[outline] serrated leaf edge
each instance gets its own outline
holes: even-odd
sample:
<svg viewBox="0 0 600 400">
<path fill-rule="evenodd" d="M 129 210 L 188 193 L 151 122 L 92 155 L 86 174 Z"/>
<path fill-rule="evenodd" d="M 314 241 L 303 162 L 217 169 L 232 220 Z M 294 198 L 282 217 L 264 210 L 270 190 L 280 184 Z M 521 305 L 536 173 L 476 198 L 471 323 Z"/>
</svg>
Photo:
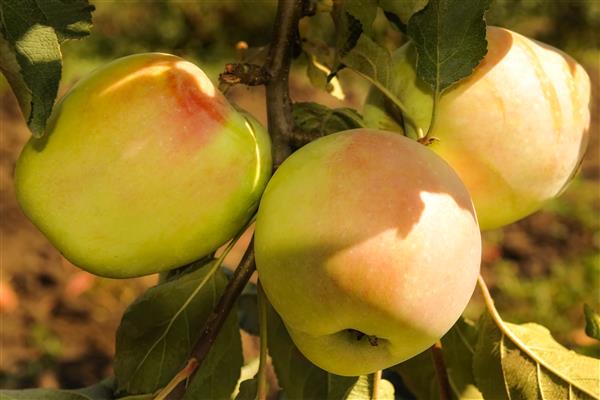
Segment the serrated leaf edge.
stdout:
<svg viewBox="0 0 600 400">
<path fill-rule="evenodd" d="M 506 336 L 509 339 L 524 353 L 533 361 L 568 384 L 569 388 L 569 394 L 571 397 L 572 388 L 576 388 L 578 390 L 594 399 L 599 399 L 596 395 L 588 391 L 588 389 L 582 387 L 575 383 L 571 382 L 569 378 L 549 365 L 535 353 L 531 351 L 527 345 L 521 341 L 521 339 L 514 334 L 502 319 L 494 304 L 493 300 L 486 285 L 481 276 L 478 276 L 478 284 L 483 294 L 487 309 L 494 322 L 501 332 L 500 349 L 501 354 L 504 354 L 504 341 Z M 506 392 L 510 399 L 508 388 Z M 506 384 L 506 379 L 503 379 L 505 386 Z M 502 368 L 503 373 L 504 375 L 504 368 Z"/>
</svg>

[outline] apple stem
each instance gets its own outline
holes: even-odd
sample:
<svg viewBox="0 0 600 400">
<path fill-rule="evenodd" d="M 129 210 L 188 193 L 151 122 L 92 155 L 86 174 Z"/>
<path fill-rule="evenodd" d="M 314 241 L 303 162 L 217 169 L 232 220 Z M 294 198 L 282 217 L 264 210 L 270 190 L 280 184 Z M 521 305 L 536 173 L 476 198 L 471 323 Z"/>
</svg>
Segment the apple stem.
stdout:
<svg viewBox="0 0 600 400">
<path fill-rule="evenodd" d="M 173 392 L 178 385 L 185 381 L 196 371 L 198 364 L 197 360 L 194 358 L 190 358 L 187 363 L 185 367 L 180 371 L 177 374 L 156 396 L 153 400 L 165 400 L 169 394 Z"/>
<path fill-rule="evenodd" d="M 451 400 L 451 389 L 447 372 L 447 370 L 443 355 L 441 342 L 437 341 L 430 349 L 433 363 L 435 368 L 436 376 L 440 390 L 439 395 L 440 400 Z"/>
<path fill-rule="evenodd" d="M 257 287 L 258 314 L 259 320 L 260 352 L 259 361 L 259 369 L 257 375 L 257 400 L 266 400 L 268 392 L 267 371 L 268 338 L 267 311 L 268 301 L 263 290 L 262 286 L 258 280 Z"/>
<path fill-rule="evenodd" d="M 441 94 L 437 88 L 435 92 L 433 101 L 431 117 L 429 126 L 426 134 L 422 137 L 422 131 L 419 132 L 419 136 L 418 140 L 421 144 L 428 145 L 439 139 L 432 137 L 431 138 L 431 134 L 435 125 L 437 114 L 438 104 L 441 98 Z"/>
<path fill-rule="evenodd" d="M 379 385 L 381 381 L 382 377 L 382 370 L 379 370 L 374 373 L 373 374 L 373 380 L 372 389 L 371 400 L 377 400 L 378 398 Z"/>
</svg>

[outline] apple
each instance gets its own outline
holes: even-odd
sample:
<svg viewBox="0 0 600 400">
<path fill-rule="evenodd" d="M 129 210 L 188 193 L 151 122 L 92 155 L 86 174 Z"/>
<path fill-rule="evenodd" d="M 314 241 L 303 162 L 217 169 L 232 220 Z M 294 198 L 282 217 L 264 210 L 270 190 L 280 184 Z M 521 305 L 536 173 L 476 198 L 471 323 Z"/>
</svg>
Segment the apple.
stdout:
<svg viewBox="0 0 600 400">
<path fill-rule="evenodd" d="M 473 74 L 445 92 L 442 96 L 437 109 L 437 118 L 431 135 L 439 140 L 432 143 L 429 147 L 447 161 L 457 172 L 471 193 L 481 228 L 492 229 L 511 223 L 536 211 L 548 200 L 560 194 L 577 170 L 587 146 L 589 125 L 590 80 L 584 69 L 570 57 L 556 49 L 502 28 L 487 27 L 488 53 Z M 393 59 L 396 80 L 393 91 L 402 101 L 418 127 L 427 132 L 430 123 L 433 100 L 431 90 L 417 78 L 415 70 L 416 52 L 412 44 L 408 43 L 395 52 Z M 373 90 L 368 97 L 364 113 L 369 126 L 402 131 L 398 126 L 399 119 L 383 107 L 386 101 L 379 91 Z M 406 135 L 416 137 L 415 128 L 405 124 Z"/>
<path fill-rule="evenodd" d="M 260 281 L 269 300 L 280 315 L 299 350 L 314 364 L 335 374 L 348 376 L 366 374 L 397 364 L 425 350 L 451 328 L 466 306 L 475 287 L 480 265 L 481 239 L 476 217 L 468 191 L 451 167 L 432 151 L 415 141 L 392 132 L 364 129 L 357 129 L 336 133 L 313 141 L 290 156 L 278 169 L 268 184 L 260 204 L 255 227 L 255 256 Z"/>
<path fill-rule="evenodd" d="M 209 254 L 236 234 L 252 216 L 271 173 L 270 141 L 267 133 L 254 119 L 235 110 L 197 66 L 176 56 L 149 52 L 118 59 L 95 71 L 77 83 L 55 107 L 49 122 L 46 136 L 41 139 L 32 138 L 23 149 L 16 166 L 16 188 L 18 201 L 26 215 L 72 263 L 94 274 L 117 278 L 139 276 L 179 267 Z"/>
</svg>

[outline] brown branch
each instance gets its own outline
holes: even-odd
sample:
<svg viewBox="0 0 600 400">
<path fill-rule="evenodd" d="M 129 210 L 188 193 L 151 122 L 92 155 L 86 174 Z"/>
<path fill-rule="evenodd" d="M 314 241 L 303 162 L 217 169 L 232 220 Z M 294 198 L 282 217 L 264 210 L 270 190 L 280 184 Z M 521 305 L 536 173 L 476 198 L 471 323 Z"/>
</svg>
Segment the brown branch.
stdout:
<svg viewBox="0 0 600 400">
<path fill-rule="evenodd" d="M 445 363 L 443 356 L 441 343 L 442 342 L 438 341 L 430 347 L 433 362 L 440 391 L 439 396 L 440 400 L 452 400 L 451 389 Z"/>
<path fill-rule="evenodd" d="M 272 142 L 274 167 L 277 168 L 291 152 L 289 141 L 294 129 L 292 114 L 292 104 L 289 93 L 289 73 L 294 47 L 299 43 L 298 30 L 298 21 L 306 10 L 302 0 L 279 0 L 273 35 L 265 67 L 271 77 L 266 86 L 266 92 L 268 127 Z"/>
<path fill-rule="evenodd" d="M 196 359 L 195 369 L 189 374 L 190 380 L 206 358 L 206 357 L 237 299 L 246 285 L 255 270 L 254 251 L 253 240 L 252 238 L 240 264 L 229 281 L 217 305 L 207 319 L 204 325 L 201 335 L 194 345 L 189 359 Z M 182 382 L 168 395 L 167 400 L 178 400 L 182 398 L 185 393 L 186 387 L 186 382 Z"/>
</svg>

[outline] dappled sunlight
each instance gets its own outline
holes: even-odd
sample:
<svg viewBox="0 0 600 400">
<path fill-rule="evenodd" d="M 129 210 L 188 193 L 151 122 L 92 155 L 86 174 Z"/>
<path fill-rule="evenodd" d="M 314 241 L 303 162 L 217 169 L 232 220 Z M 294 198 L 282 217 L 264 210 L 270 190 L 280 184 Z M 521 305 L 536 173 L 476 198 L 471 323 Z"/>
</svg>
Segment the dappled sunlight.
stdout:
<svg viewBox="0 0 600 400">
<path fill-rule="evenodd" d="M 174 67 L 181 70 L 185 72 L 192 77 L 196 82 L 202 93 L 209 97 L 215 97 L 216 92 L 213 84 L 203 71 L 193 64 L 189 62 L 181 60 L 174 63 Z"/>
<path fill-rule="evenodd" d="M 244 118 L 244 125 L 253 138 L 255 143 L 255 156 L 256 162 L 254 179 L 252 185 L 252 190 L 255 190 L 261 182 L 260 183 L 260 179 L 262 174 L 262 164 L 261 160 L 263 156 L 261 155 L 261 151 L 257 137 L 254 129 L 252 125 L 248 120 Z"/>
<path fill-rule="evenodd" d="M 273 280 L 286 281 L 291 276 L 305 276 L 306 280 L 290 285 L 275 285 L 263 282 L 270 299 L 296 298 L 308 312 L 340 315 L 340 304 L 330 300 L 341 297 L 332 293 L 343 293 L 342 309 L 353 310 L 352 315 L 372 315 L 372 304 L 379 304 L 382 314 L 394 315 L 397 320 L 412 320 L 420 312 L 422 320 L 433 322 L 422 324 L 422 330 L 438 334 L 443 325 L 427 309 L 462 310 L 473 290 L 480 260 L 480 235 L 469 194 L 455 173 L 436 155 L 425 147 L 396 134 L 382 135 L 367 131 L 351 135 L 349 130 L 345 137 L 327 137 L 319 140 L 331 140 L 331 144 L 304 148 L 304 159 L 292 155 L 272 179 L 261 204 L 257 226 L 257 264 L 268 269 L 266 276 Z M 348 328 L 348 322 L 333 317 L 321 326 L 314 326 L 302 316 L 285 311 L 286 305 L 274 303 L 275 308 L 287 317 L 286 323 L 300 330 L 313 332 L 323 330 L 331 333 Z M 423 275 L 426 282 L 412 284 L 407 277 Z M 463 281 L 468 282 L 462 296 L 452 296 L 457 286 L 464 286 Z M 428 288 L 422 293 L 414 293 L 411 286 Z M 465 272 L 460 274 L 452 265 L 465 265 Z M 311 164 L 304 161 L 312 158 L 324 160 Z M 409 313 L 398 304 L 411 304 Z M 296 185 L 283 187 L 286 181 L 295 181 Z M 261 259 L 261 254 L 268 254 L 270 261 Z M 269 221 L 265 222 L 262 215 L 269 215 Z M 464 281 L 464 273 L 472 277 Z M 437 306 L 430 308 L 433 298 Z M 405 282 L 404 287 L 398 286 L 398 282 Z"/>
<path fill-rule="evenodd" d="M 153 79 L 153 78 L 164 74 L 171 69 L 171 62 L 163 62 L 159 63 L 154 63 L 136 71 L 125 74 L 122 78 L 115 81 L 99 92 L 98 97 L 109 95 L 140 79 Z"/>
</svg>

